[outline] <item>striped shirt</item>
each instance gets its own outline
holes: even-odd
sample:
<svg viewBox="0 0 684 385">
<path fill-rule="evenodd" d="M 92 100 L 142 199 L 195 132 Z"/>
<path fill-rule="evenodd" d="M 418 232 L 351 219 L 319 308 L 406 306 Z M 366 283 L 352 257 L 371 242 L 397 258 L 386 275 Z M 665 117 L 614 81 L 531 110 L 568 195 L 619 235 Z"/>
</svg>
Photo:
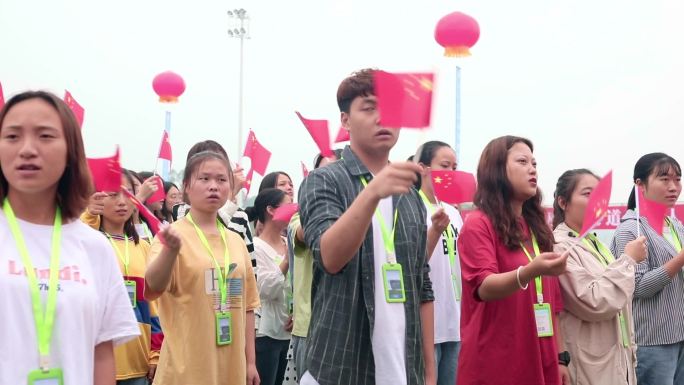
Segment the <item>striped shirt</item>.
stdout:
<svg viewBox="0 0 684 385">
<path fill-rule="evenodd" d="M 383 327 L 374 323 L 375 315 L 374 290 L 384 290 L 374 287 L 373 230 L 370 225 L 360 249 L 341 271 L 335 274 L 328 274 L 322 266 L 320 245 L 322 236 L 332 225 L 352 204 L 363 188 L 360 177 L 370 180 L 373 176 L 347 145 L 344 150 L 342 160 L 311 172 L 301 186 L 299 194 L 301 222 L 305 230 L 305 242 L 313 253 L 312 306 L 306 353 L 308 371 L 320 385 L 358 385 L 375 383 L 375 370 L 371 334 L 373 327 Z M 426 210 L 417 192 L 413 189 L 409 194 L 392 197 L 392 206 L 398 210 L 395 237 L 396 256 L 403 269 L 406 299 L 404 306 L 406 321 L 406 361 L 407 384 L 412 385 L 424 383 L 424 363 L 420 314 L 421 303 L 434 300 L 426 255 Z"/>
<path fill-rule="evenodd" d="M 647 258 L 636 266 L 635 279 L 635 289 L 633 301 L 633 315 L 637 345 L 644 346 L 671 344 L 684 341 L 684 283 L 684 277 L 682 271 L 670 278 L 663 265 L 672 259 L 677 253 L 672 243 L 667 239 L 657 234 L 645 218 L 640 217 L 640 232 L 647 238 L 648 252 Z M 616 230 L 611 245 L 611 250 L 614 255 L 622 255 L 627 243 L 637 238 L 637 227 L 636 215 L 633 210 L 628 210 L 623 217 L 620 224 Z M 684 240 L 684 225 L 674 217 L 672 220 L 680 238 Z"/>
</svg>

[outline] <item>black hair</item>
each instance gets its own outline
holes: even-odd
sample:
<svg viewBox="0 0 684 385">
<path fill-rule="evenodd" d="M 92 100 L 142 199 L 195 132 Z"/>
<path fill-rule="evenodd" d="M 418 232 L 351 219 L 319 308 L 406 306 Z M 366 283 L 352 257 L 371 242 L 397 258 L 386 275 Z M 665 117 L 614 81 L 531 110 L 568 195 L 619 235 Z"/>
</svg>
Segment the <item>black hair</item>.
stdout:
<svg viewBox="0 0 684 385">
<path fill-rule="evenodd" d="M 254 202 L 254 206 L 249 207 L 245 209 L 250 221 L 252 221 L 256 219 L 263 223 L 266 223 L 267 213 L 267 209 L 269 206 L 274 208 L 279 206 L 286 195 L 283 191 L 276 188 L 265 188 L 259 192 Z"/>
<path fill-rule="evenodd" d="M 566 204 L 570 202 L 572 195 L 576 188 L 581 176 L 586 175 L 591 175 L 598 179 L 601 179 L 588 169 L 575 169 L 564 172 L 557 181 L 555 192 L 554 190 L 554 197 L 553 208 L 554 212 L 552 228 L 556 228 L 561 223 L 565 221 L 565 214 L 564 210 L 559 203 L 559 199 L 562 198 L 566 203 Z"/>
<path fill-rule="evenodd" d="M 320 153 L 315 156 L 314 161 L 314 169 L 320 168 L 320 164 L 325 157 L 321 154 Z M 334 149 L 333 151 L 334 155 L 337 160 L 341 159 L 342 155 L 342 149 Z"/>
<path fill-rule="evenodd" d="M 166 199 L 165 197 L 161 210 L 161 214 L 164 219 L 165 220 L 169 222 L 173 222 L 173 215 L 172 210 L 167 209 L 166 204 Z M 175 187 L 180 193 L 180 190 L 177 185 L 171 182 L 165 181 L 163 183 L 165 194 L 166 196 L 170 190 L 170 189 Z"/>
<path fill-rule="evenodd" d="M 205 162 L 209 160 L 218 160 L 225 166 L 227 170 L 228 177 L 231 181 L 233 178 L 233 174 L 232 169 L 227 158 L 220 153 L 212 151 L 201 151 L 191 156 L 186 164 L 183 177 L 183 182 L 184 200 L 188 203 L 192 205 L 192 202 L 188 202 L 187 195 L 185 192 L 191 184 L 191 180 L 199 167 Z"/>
<path fill-rule="evenodd" d="M 646 187 L 648 182 L 648 177 L 653 174 L 657 177 L 667 175 L 672 168 L 677 176 L 681 177 L 681 168 L 678 162 L 670 156 L 664 153 L 650 153 L 641 157 L 636 163 L 634 168 L 633 181 L 636 183 L 639 179 Z M 627 209 L 631 210 L 636 209 L 635 185 L 631 191 L 628 201 Z"/>
<path fill-rule="evenodd" d="M 278 175 L 286 175 L 291 182 L 292 178 L 288 174 L 282 171 L 276 171 L 270 173 L 263 177 L 258 191 L 260 192 L 265 189 L 270 188 L 276 188 L 278 181 Z"/>
<path fill-rule="evenodd" d="M 135 244 L 137 245 L 140 239 L 138 234 L 135 228 L 135 224 L 133 220 L 133 213 L 124 224 L 124 235 L 127 237 L 133 238 Z M 122 173 L 123 175 L 131 186 L 133 196 L 136 194 L 135 187 L 133 181 L 134 176 L 132 172 L 126 169 L 122 169 Z M 104 232 L 103 226 L 104 220 L 103 215 L 100 215 L 100 222 L 99 231 Z"/>
<path fill-rule="evenodd" d="M 431 164 L 437 152 L 440 148 L 447 147 L 451 148 L 450 144 L 440 141 L 428 141 L 419 147 L 415 156 L 409 157 L 408 161 L 413 161 L 417 163 L 421 163 L 427 166 Z M 420 190 L 422 185 L 422 179 L 420 174 L 417 174 L 417 178 L 414 184 L 416 189 Z"/>
</svg>

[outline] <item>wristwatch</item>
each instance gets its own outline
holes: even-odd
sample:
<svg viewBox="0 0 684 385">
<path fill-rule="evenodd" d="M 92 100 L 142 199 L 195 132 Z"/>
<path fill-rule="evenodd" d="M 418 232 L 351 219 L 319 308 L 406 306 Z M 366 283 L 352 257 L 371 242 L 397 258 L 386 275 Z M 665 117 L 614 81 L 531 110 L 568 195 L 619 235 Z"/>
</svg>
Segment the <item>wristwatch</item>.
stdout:
<svg viewBox="0 0 684 385">
<path fill-rule="evenodd" d="M 559 365 L 568 366 L 571 360 L 571 359 L 570 355 L 568 351 L 564 351 L 560 353 L 559 353 L 558 357 L 559 361 Z"/>
</svg>

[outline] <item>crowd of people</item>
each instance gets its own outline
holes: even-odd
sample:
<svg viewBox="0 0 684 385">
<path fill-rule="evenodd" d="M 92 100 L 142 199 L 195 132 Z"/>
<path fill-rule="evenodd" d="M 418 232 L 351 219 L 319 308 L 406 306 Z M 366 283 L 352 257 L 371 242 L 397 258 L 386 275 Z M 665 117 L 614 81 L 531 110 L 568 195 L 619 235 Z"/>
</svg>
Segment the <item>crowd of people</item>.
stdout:
<svg viewBox="0 0 684 385">
<path fill-rule="evenodd" d="M 435 170 L 457 170 L 456 152 L 445 142 L 427 141 L 405 162 L 388 161 L 401 131 L 380 126 L 371 70 L 360 70 L 343 80 L 336 91 L 342 126 L 350 132 L 350 144 L 330 157 L 318 155 L 296 198 L 291 177 L 281 170 L 264 176 L 253 205 L 243 208 L 235 202 L 245 180 L 242 168 L 233 168 L 222 145 L 209 139 L 196 144 L 189 150 L 181 186 L 163 180 L 165 200 L 147 205 L 164 225 L 156 234 L 122 190 L 145 202 L 160 188 L 156 174 L 123 170 L 120 191 L 94 192 L 78 122 L 62 100 L 45 91 L 26 91 L 10 98 L 0 112 L 0 308 L 5 309 L 0 324 L 0 384 L 238 385 L 321 384 L 453 385 L 684 384 L 684 226 L 674 215 L 667 218 L 663 234 L 638 215 L 637 195 L 673 208 L 681 192 L 681 167 L 674 158 L 663 153 L 646 154 L 636 162 L 628 208 L 609 246 L 592 234 L 579 239 L 589 197 L 601 179 L 588 169 L 575 168 L 560 175 L 555 190 L 553 227 L 546 223 L 532 142 L 524 137 L 504 136 L 491 140 L 481 152 L 473 210 L 466 214 L 436 198 L 430 173 Z M 288 222 L 275 215 L 280 206 L 297 201 L 300 210 Z"/>
</svg>

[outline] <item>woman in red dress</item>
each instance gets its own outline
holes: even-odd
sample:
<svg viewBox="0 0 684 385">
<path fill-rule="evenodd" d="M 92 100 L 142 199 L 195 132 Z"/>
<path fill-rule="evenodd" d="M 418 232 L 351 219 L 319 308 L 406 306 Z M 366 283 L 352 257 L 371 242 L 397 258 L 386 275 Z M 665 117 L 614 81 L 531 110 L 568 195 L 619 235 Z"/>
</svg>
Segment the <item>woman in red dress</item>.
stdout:
<svg viewBox="0 0 684 385">
<path fill-rule="evenodd" d="M 532 143 L 524 138 L 506 136 L 492 140 L 485 148 L 481 156 L 477 172 L 478 186 L 474 202 L 479 209 L 468 215 L 458 240 L 463 289 L 461 325 L 462 347 L 459 359 L 457 385 L 485 385 L 550 385 L 569 384 L 566 353 L 559 355 L 557 341 L 561 340 L 557 315 L 564 308 L 557 277 L 564 272 L 567 257 L 552 252 L 554 240 L 541 205 L 542 195 L 537 186 L 537 172 Z"/>
</svg>

